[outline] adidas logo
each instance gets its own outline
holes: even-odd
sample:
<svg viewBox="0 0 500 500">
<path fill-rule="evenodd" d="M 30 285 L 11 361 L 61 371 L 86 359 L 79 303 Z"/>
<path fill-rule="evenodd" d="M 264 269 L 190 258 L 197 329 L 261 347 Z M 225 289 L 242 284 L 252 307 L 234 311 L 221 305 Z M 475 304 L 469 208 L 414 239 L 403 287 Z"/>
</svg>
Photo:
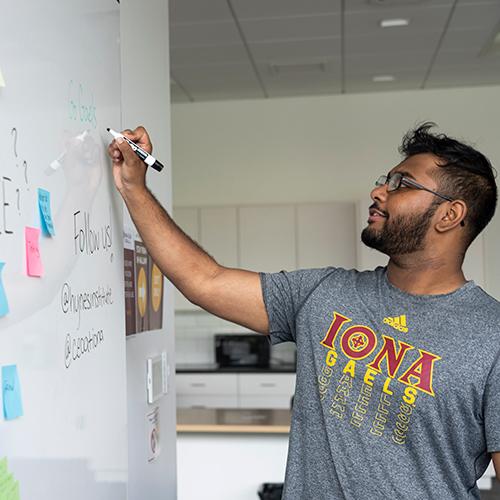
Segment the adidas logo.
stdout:
<svg viewBox="0 0 500 500">
<path fill-rule="evenodd" d="M 402 332 L 408 332 L 408 329 L 406 325 L 406 315 L 401 315 L 397 317 L 388 317 L 384 318 L 383 322 L 389 325 L 395 329 Z"/>
</svg>

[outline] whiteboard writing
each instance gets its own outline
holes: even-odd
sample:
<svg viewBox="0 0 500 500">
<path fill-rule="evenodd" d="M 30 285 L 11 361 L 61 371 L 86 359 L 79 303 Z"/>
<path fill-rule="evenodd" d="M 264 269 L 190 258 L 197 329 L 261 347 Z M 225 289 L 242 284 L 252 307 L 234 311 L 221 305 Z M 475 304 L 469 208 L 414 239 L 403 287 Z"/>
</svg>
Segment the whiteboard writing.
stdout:
<svg viewBox="0 0 500 500">
<path fill-rule="evenodd" d="M 82 124 L 90 124 L 95 129 L 97 125 L 96 107 L 94 103 L 94 94 L 90 91 L 81 83 L 76 84 L 73 80 L 70 80 L 68 86 L 68 101 L 69 119 L 72 121 L 78 121 Z"/>
<path fill-rule="evenodd" d="M 61 308 L 64 314 L 78 314 L 78 329 L 80 325 L 81 312 L 107 307 L 113 304 L 112 289 L 110 285 L 98 285 L 94 290 L 77 291 L 73 291 L 70 284 L 65 282 L 61 290 Z"/>
<path fill-rule="evenodd" d="M 10 130 L 12 149 L 12 158 L 4 164 L 0 165 L 2 169 L 10 166 L 10 174 L 0 176 L 1 187 L 0 185 L 0 235 L 14 235 L 16 226 L 19 227 L 18 221 L 22 211 L 22 201 L 21 196 L 23 192 L 29 191 L 28 168 L 28 162 L 19 157 L 18 149 L 19 133 L 17 127 L 12 127 Z"/>
<path fill-rule="evenodd" d="M 83 356 L 87 355 L 96 349 L 104 340 L 104 333 L 102 328 L 96 331 L 93 328 L 87 335 L 81 336 L 72 336 L 71 334 L 67 334 L 65 344 L 65 365 L 67 369 L 71 366 L 72 362 L 80 360 Z"/>
<path fill-rule="evenodd" d="M 112 234 L 112 219 L 110 214 L 109 222 L 99 227 L 93 227 L 91 223 L 91 213 L 78 211 L 73 214 L 74 228 L 74 248 L 75 254 L 81 253 L 91 255 L 101 250 L 107 251 L 111 247 L 113 242 Z"/>
</svg>

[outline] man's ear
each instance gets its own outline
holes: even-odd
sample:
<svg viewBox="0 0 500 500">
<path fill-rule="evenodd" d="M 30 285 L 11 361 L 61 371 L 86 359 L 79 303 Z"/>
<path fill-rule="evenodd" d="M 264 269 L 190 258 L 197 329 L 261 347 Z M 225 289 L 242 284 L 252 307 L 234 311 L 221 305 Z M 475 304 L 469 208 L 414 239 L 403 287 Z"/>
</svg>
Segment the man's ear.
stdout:
<svg viewBox="0 0 500 500">
<path fill-rule="evenodd" d="M 464 220 L 467 214 L 467 206 L 465 202 L 461 200 L 454 200 L 454 201 L 446 203 L 442 205 L 443 210 L 445 210 L 443 214 L 435 226 L 437 231 L 443 233 L 452 229 L 459 225 L 464 226 Z"/>
</svg>

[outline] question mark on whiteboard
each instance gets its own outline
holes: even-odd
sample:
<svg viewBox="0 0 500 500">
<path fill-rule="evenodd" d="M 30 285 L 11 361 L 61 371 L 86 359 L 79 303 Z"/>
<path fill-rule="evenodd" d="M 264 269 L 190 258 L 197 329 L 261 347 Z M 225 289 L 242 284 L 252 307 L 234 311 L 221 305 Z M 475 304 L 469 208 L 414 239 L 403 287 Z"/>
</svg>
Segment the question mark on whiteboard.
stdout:
<svg viewBox="0 0 500 500">
<path fill-rule="evenodd" d="M 24 159 L 23 163 L 25 179 L 27 185 L 28 185 L 28 181 L 27 172 L 28 165 L 26 161 Z"/>
<path fill-rule="evenodd" d="M 17 197 L 17 207 L 19 214 L 20 212 L 20 189 L 18 188 L 16 189 Z"/>
<path fill-rule="evenodd" d="M 17 130 L 14 126 L 11 131 L 11 135 L 14 135 L 14 153 L 16 158 L 18 157 L 17 150 Z"/>
</svg>

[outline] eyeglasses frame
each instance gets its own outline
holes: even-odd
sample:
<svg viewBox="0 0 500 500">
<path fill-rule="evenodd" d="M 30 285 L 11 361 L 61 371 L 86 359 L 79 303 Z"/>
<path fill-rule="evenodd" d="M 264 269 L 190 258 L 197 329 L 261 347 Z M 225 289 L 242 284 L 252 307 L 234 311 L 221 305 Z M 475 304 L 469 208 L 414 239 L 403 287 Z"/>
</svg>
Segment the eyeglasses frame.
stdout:
<svg viewBox="0 0 500 500">
<path fill-rule="evenodd" d="M 426 187 L 409 178 L 398 172 L 395 172 L 392 176 L 388 175 L 382 175 L 375 181 L 376 186 L 382 186 L 386 184 L 388 185 L 391 179 L 395 176 L 400 177 L 399 183 L 397 187 L 393 189 L 388 188 L 388 192 L 393 192 L 399 189 L 402 184 L 422 190 L 429 192 L 443 199 L 451 202 L 453 199 L 445 195 L 441 194 Z M 378 183 L 384 176 L 385 180 L 383 183 Z"/>
</svg>

